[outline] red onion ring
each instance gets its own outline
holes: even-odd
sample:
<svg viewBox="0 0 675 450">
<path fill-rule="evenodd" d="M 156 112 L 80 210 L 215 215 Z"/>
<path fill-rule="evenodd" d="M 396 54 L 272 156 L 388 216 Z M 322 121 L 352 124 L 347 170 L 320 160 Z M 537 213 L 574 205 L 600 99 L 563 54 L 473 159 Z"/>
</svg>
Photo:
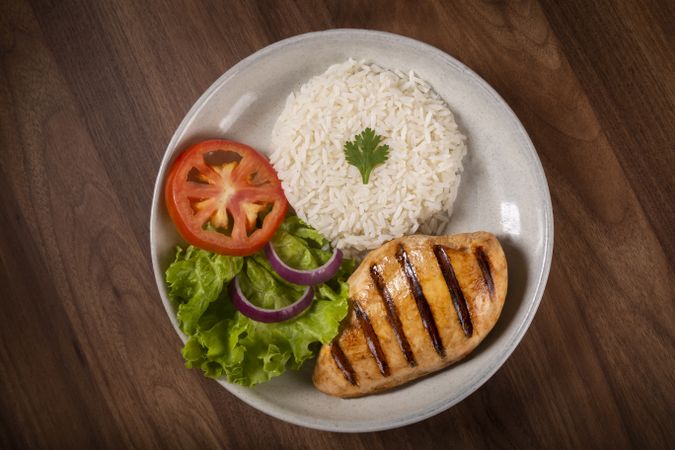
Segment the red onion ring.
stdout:
<svg viewBox="0 0 675 450">
<path fill-rule="evenodd" d="M 277 254 L 270 241 L 264 247 L 265 254 L 273 269 L 284 279 L 289 282 L 300 285 L 315 285 L 320 284 L 332 278 L 338 271 L 343 258 L 343 254 L 339 249 L 335 249 L 330 259 L 323 265 L 315 269 L 307 270 L 302 270 L 296 269 L 286 264 Z"/>
<path fill-rule="evenodd" d="M 279 322 L 288 320 L 300 314 L 311 305 L 314 295 L 312 286 L 307 286 L 305 291 L 299 299 L 290 305 L 280 309 L 267 309 L 256 306 L 248 300 L 242 291 L 239 282 L 239 276 L 236 276 L 229 286 L 229 291 L 233 304 L 241 313 L 255 321 L 267 323 Z"/>
</svg>

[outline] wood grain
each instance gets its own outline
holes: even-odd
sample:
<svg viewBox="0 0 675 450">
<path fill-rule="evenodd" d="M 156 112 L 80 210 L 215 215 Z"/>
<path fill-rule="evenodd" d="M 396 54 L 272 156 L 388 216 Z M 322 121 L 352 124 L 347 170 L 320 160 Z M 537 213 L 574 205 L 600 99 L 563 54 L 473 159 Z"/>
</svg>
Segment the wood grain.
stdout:
<svg viewBox="0 0 675 450">
<path fill-rule="evenodd" d="M 0 448 L 430 448 L 434 447 L 597 448 L 667 448 L 675 437 L 675 298 L 673 260 L 675 253 L 675 107 L 674 8 L 672 2 L 460 2 L 356 1 L 162 2 L 98 2 L 11 0 L 0 3 L 0 295 Z M 148 242 L 149 207 L 154 180 L 165 145 L 190 105 L 222 72 L 250 53 L 282 38 L 309 31 L 340 27 L 380 29 L 406 35 L 436 46 L 463 61 L 493 85 L 514 109 L 535 143 L 549 181 L 556 219 L 554 260 L 546 293 L 532 326 L 513 356 L 485 386 L 451 410 L 418 424 L 391 431 L 365 434 L 337 434 L 305 429 L 275 420 L 249 407 L 195 371 L 185 370 L 179 352 L 180 342 L 166 319 L 152 276 Z"/>
</svg>

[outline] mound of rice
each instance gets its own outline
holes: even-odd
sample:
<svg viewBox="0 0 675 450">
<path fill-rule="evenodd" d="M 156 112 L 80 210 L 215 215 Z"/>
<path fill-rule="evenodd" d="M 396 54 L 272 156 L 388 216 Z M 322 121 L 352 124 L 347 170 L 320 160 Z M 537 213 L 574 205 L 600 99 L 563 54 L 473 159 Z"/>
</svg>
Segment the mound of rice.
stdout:
<svg viewBox="0 0 675 450">
<path fill-rule="evenodd" d="M 378 247 L 388 240 L 417 232 L 439 234 L 445 231 L 460 180 L 461 161 L 466 152 L 466 142 L 445 102 L 422 80 L 411 71 L 407 75 L 350 59 L 344 63 L 333 65 L 323 74 L 314 77 L 290 95 L 273 131 L 271 161 L 278 173 L 290 204 L 300 217 L 330 239 L 334 245 L 353 256 Z M 368 185 L 363 184 L 359 170 L 345 161 L 343 145 L 366 128 L 370 127 L 385 138 L 384 143 L 390 146 L 390 159 L 373 170 Z"/>
</svg>

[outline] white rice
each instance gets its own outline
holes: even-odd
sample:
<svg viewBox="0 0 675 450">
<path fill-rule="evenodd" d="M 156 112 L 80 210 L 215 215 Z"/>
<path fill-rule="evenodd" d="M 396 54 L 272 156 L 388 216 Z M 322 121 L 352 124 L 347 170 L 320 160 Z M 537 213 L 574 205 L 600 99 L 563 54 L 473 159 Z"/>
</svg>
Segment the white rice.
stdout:
<svg viewBox="0 0 675 450">
<path fill-rule="evenodd" d="M 445 231 L 456 195 L 462 169 L 462 159 L 466 152 L 466 138 L 459 130 L 452 113 L 442 99 L 422 80 L 411 71 L 406 74 L 351 60 L 331 66 L 324 74 L 314 77 L 290 95 L 273 131 L 271 161 L 278 173 L 289 201 L 299 217 L 328 237 L 334 245 L 352 256 L 377 247 L 389 240 L 417 232 L 440 234 Z M 363 131 L 368 126 L 386 139 L 382 142 L 390 147 L 389 159 L 372 171 L 368 185 L 364 185 L 358 169 L 346 162 L 343 149 L 344 143 Z"/>
</svg>

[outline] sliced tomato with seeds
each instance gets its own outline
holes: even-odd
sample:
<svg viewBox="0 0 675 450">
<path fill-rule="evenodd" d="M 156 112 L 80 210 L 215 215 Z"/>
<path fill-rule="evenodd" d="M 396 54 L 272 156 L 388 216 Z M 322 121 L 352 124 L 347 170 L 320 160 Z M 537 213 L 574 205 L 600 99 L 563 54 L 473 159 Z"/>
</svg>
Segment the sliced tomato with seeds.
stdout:
<svg viewBox="0 0 675 450">
<path fill-rule="evenodd" d="M 247 145 L 227 140 L 209 140 L 195 144 L 178 156 L 168 172 L 165 187 L 165 200 L 168 212 L 179 232 L 188 243 L 216 253 L 241 256 L 249 255 L 261 249 L 271 238 L 285 216 L 288 206 L 281 184 L 274 169 L 265 157 Z"/>
</svg>

